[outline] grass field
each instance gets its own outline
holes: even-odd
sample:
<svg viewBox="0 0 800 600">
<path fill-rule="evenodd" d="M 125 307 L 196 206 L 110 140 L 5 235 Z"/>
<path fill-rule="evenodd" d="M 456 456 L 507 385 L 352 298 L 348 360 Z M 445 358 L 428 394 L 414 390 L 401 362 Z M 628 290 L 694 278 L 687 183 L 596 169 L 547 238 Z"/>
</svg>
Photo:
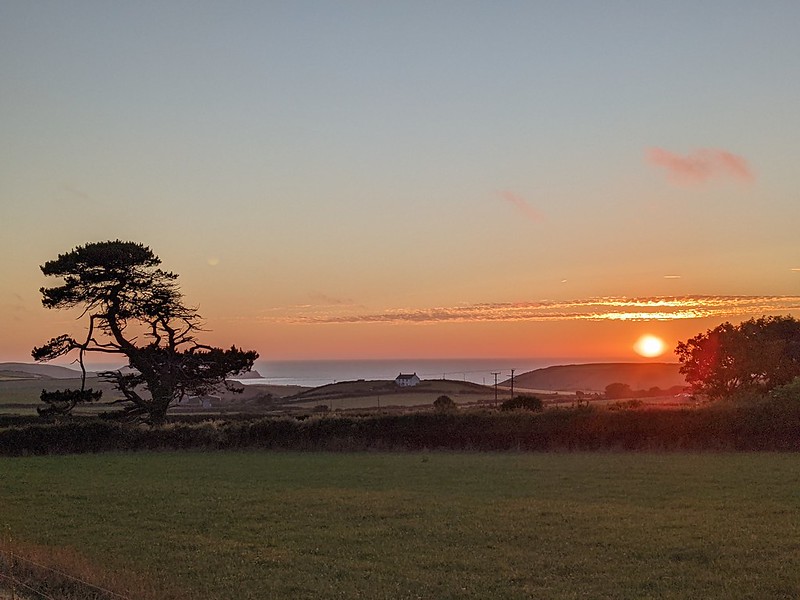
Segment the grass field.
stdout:
<svg viewBox="0 0 800 600">
<path fill-rule="evenodd" d="M 331 410 L 345 410 L 396 407 L 432 406 L 434 401 L 442 394 L 448 394 L 458 405 L 493 400 L 493 393 L 482 387 L 472 383 L 433 380 L 424 382 L 413 390 L 407 391 L 397 387 L 393 382 L 344 382 L 313 389 L 298 386 L 252 385 L 243 386 L 243 392 L 238 394 L 222 393 L 223 399 L 212 401 L 212 412 L 222 413 L 229 411 L 260 413 L 267 411 L 286 411 L 309 410 L 322 405 L 327 406 Z M 80 380 L 54 379 L 0 380 L 0 414 L 36 415 L 36 406 L 42 406 L 40 394 L 43 389 L 79 388 Z M 119 397 L 120 393 L 110 385 L 95 378 L 89 381 L 88 386 L 103 390 L 102 403 L 77 407 L 74 414 L 89 415 L 116 409 L 106 403 Z M 187 403 L 173 408 L 171 414 L 198 413 L 198 407 Z M 253 401 L 259 397 L 271 395 L 275 400 L 262 404 Z M 283 398 L 298 395 L 305 400 Z M 377 387 L 380 391 L 371 391 Z"/>
<path fill-rule="evenodd" d="M 0 459 L 0 527 L 15 543 L 72 549 L 100 571 L 140 575 L 164 592 L 153 597 L 222 598 L 798 598 L 800 587 L 800 456 L 792 454 L 447 454 L 143 453 Z"/>
<path fill-rule="evenodd" d="M 393 380 L 385 381 L 365 381 L 361 380 L 331 384 L 307 390 L 292 399 L 292 406 L 311 408 L 320 405 L 327 405 L 331 410 L 373 408 L 425 406 L 430 407 L 439 396 L 446 395 L 457 404 L 490 403 L 495 396 L 491 388 L 468 382 L 448 380 L 425 380 L 413 388 L 398 387 Z"/>
</svg>

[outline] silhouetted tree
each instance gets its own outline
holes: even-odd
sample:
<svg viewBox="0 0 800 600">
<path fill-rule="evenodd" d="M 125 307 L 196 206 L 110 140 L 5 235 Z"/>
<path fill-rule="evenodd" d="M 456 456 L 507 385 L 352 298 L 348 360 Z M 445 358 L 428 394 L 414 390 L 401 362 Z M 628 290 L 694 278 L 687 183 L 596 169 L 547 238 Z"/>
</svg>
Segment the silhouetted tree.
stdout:
<svg viewBox="0 0 800 600">
<path fill-rule="evenodd" d="M 675 351 L 681 364 L 680 371 L 695 392 L 702 393 L 713 399 L 727 397 L 738 391 L 764 391 L 789 383 L 800 374 L 800 322 L 790 316 L 771 316 L 745 321 L 736 326 L 727 322 L 679 344 Z"/>
<path fill-rule="evenodd" d="M 162 260 L 143 244 L 116 240 L 79 246 L 42 266 L 43 275 L 63 278 L 63 285 L 40 289 L 44 307 L 56 309 L 83 308 L 82 317 L 88 319 L 86 337 L 79 341 L 68 334 L 59 335 L 31 352 L 36 361 L 46 361 L 77 351 L 82 374 L 81 389 L 42 393 L 42 400 L 50 406 L 41 412 L 56 413 L 74 407 L 77 403 L 99 399 L 100 392 L 85 389 L 86 372 L 84 362 L 87 353 L 122 355 L 127 359 L 129 369 L 103 372 L 100 376 L 113 383 L 122 394 L 122 416 L 158 424 L 164 421 L 169 407 L 186 395 L 201 395 L 223 386 L 232 389 L 226 377 L 250 369 L 258 355 L 255 351 L 244 351 L 235 347 L 226 350 L 201 344 L 194 335 L 201 330 L 201 320 L 195 309 L 186 306 L 176 283 L 178 275 L 158 268 Z"/>
</svg>

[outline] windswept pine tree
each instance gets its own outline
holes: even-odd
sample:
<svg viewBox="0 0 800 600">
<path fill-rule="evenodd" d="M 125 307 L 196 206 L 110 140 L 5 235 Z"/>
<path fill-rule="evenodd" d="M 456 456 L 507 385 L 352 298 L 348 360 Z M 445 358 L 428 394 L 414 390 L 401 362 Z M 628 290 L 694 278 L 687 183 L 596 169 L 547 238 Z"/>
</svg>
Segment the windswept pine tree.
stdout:
<svg viewBox="0 0 800 600">
<path fill-rule="evenodd" d="M 195 309 L 187 306 L 176 282 L 178 275 L 160 268 L 161 259 L 143 244 L 118 240 L 81 245 L 40 267 L 44 275 L 62 278 L 62 285 L 40 288 L 43 306 L 50 309 L 82 308 L 87 332 L 80 340 L 68 334 L 59 335 L 31 352 L 36 361 L 47 361 L 75 352 L 83 375 L 80 390 L 43 391 L 41 398 L 47 405 L 40 414 L 68 413 L 76 404 L 98 400 L 101 392 L 86 388 L 85 358 L 90 354 L 120 355 L 127 360 L 128 369 L 102 372 L 101 376 L 115 385 L 122 395 L 120 417 L 158 424 L 163 423 L 168 409 L 186 395 L 201 395 L 223 386 L 232 389 L 226 377 L 251 369 L 258 353 L 237 348 L 223 349 L 202 344 L 195 335 L 202 330 L 202 319 Z"/>
</svg>

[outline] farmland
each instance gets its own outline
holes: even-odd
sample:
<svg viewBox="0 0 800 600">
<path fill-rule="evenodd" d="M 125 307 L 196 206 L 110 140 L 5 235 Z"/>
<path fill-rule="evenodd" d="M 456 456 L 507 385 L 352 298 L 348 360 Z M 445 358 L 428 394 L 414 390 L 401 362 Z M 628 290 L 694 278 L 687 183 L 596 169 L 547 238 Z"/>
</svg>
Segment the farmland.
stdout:
<svg viewBox="0 0 800 600">
<path fill-rule="evenodd" d="M 439 395 L 448 394 L 459 404 L 488 403 L 493 400 L 493 389 L 466 382 L 431 380 L 407 389 L 397 387 L 393 381 L 364 381 L 342 382 L 314 388 L 279 385 L 244 385 L 240 393 L 222 392 L 216 394 L 204 412 L 220 413 L 239 412 L 258 414 L 312 409 L 318 406 L 324 406 L 333 410 L 398 407 L 430 406 Z M 80 379 L 29 379 L 0 380 L 0 413 L 35 415 L 36 406 L 41 406 L 39 395 L 43 388 L 49 390 L 80 387 Z M 112 385 L 96 378 L 87 379 L 87 387 L 104 390 L 101 403 L 77 408 L 76 414 L 91 414 L 115 409 L 108 403 L 121 397 L 119 393 Z M 183 414 L 203 411 L 203 406 L 190 400 L 171 409 L 171 414 Z"/>
<path fill-rule="evenodd" d="M 465 381 L 438 379 L 424 380 L 415 387 L 398 387 L 393 380 L 367 380 L 361 379 L 334 383 L 312 388 L 293 385 L 276 385 L 248 380 L 239 394 L 222 390 L 215 392 L 205 401 L 188 398 L 170 410 L 171 415 L 200 414 L 216 415 L 245 414 L 257 415 L 294 414 L 312 411 L 363 411 L 386 410 L 405 411 L 411 409 L 430 408 L 439 395 L 447 395 L 459 406 L 492 406 L 496 405 L 494 388 Z M 515 389 L 517 393 L 538 395 L 548 407 L 573 405 L 577 402 L 589 401 L 596 406 L 617 403 L 616 399 L 604 400 L 601 394 L 575 395 L 582 390 L 602 389 L 606 384 L 615 381 L 629 381 L 634 388 L 649 388 L 657 384 L 665 386 L 673 382 L 675 366 L 666 364 L 585 364 L 553 367 L 520 374 Z M 18 363 L 0 363 L 0 414 L 35 415 L 42 389 L 51 390 L 80 387 L 77 371 L 56 366 Z M 121 398 L 121 393 L 110 384 L 95 376 L 87 378 L 87 386 L 104 391 L 101 402 L 87 406 L 79 406 L 74 413 L 80 415 L 93 415 L 117 408 L 108 403 Z M 668 408 L 692 405 L 691 401 L 676 397 L 665 390 L 665 396 L 643 398 L 640 404 L 644 406 Z M 500 385 L 497 398 L 501 401 L 510 398 L 510 385 Z"/>
<path fill-rule="evenodd" d="M 793 454 L 547 454 L 541 455 L 424 453 L 378 454 L 222 452 L 218 453 L 115 454 L 1 459 L 0 526 L 12 543 L 42 555 L 47 548 L 66 548 L 92 566 L 93 575 L 112 573 L 136 591 L 136 581 L 148 580 L 162 598 L 252 598 L 277 597 L 354 598 L 579 598 L 794 598 L 800 590 L 800 498 L 797 494 L 800 456 Z"/>
</svg>

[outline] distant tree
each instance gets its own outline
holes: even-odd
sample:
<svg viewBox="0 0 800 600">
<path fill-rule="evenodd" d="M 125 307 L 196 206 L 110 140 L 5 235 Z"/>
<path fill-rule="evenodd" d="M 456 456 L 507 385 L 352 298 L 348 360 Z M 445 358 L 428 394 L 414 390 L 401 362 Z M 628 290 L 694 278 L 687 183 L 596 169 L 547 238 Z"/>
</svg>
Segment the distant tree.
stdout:
<svg viewBox="0 0 800 600">
<path fill-rule="evenodd" d="M 616 382 L 607 385 L 605 388 L 605 397 L 608 399 L 621 399 L 630 398 L 634 395 L 630 385 L 624 383 Z"/>
<path fill-rule="evenodd" d="M 227 350 L 200 344 L 194 334 L 202 330 L 200 317 L 194 308 L 186 306 L 176 283 L 177 275 L 160 269 L 161 259 L 143 244 L 116 240 L 79 246 L 42 266 L 43 275 L 63 278 L 63 285 L 40 289 L 44 307 L 54 309 L 82 308 L 87 327 L 85 338 L 78 340 L 68 334 L 59 335 L 31 352 L 36 361 L 47 361 L 76 351 L 82 374 L 81 390 L 42 391 L 42 400 L 49 406 L 41 412 L 51 414 L 67 411 L 79 403 L 99 399 L 100 392 L 85 388 L 86 380 L 85 358 L 88 353 L 123 356 L 127 361 L 129 369 L 103 372 L 100 376 L 114 384 L 123 395 L 121 416 L 157 424 L 164 422 L 168 408 L 186 395 L 204 395 L 222 386 L 232 389 L 226 377 L 251 369 L 258 353 L 232 347 Z"/>
<path fill-rule="evenodd" d="M 680 371 L 694 392 L 702 393 L 712 399 L 726 398 L 739 391 L 767 391 L 790 382 L 800 374 L 800 322 L 790 316 L 767 316 L 756 319 L 751 319 L 736 325 L 727 322 L 679 344 L 675 351 L 681 364 Z"/>
<path fill-rule="evenodd" d="M 538 397 L 530 396 L 517 396 L 505 401 L 501 405 L 501 411 L 525 410 L 526 411 L 538 412 L 543 410 L 543 403 Z"/>
<path fill-rule="evenodd" d="M 434 409 L 441 412 L 447 412 L 452 411 L 457 409 L 457 405 L 449 396 L 445 395 L 441 395 L 433 402 Z"/>
</svg>

